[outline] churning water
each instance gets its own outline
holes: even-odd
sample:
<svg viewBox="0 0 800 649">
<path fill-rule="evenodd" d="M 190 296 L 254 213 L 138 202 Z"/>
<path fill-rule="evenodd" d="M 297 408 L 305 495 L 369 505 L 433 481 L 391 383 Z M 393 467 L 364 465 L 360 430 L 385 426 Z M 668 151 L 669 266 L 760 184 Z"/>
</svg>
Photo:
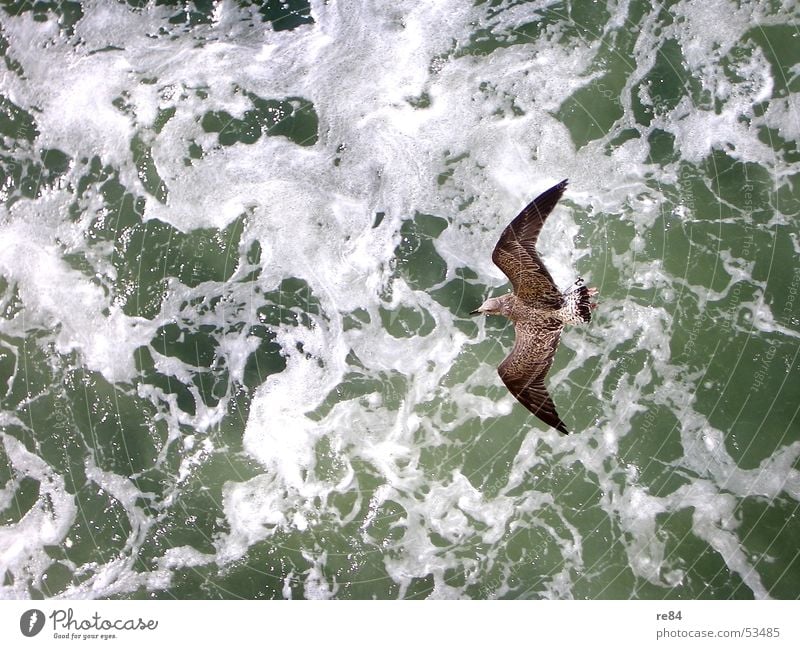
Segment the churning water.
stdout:
<svg viewBox="0 0 800 649">
<path fill-rule="evenodd" d="M 1 597 L 325 598 L 794 598 L 800 596 L 800 365 L 800 151 L 800 16 L 792 0 L 551 2 L 502 0 L 401 2 L 319 0 L 155 2 L 96 0 L 44 3 L 21 0 L 0 8 L 0 593 Z M 514 341 L 506 322 L 468 316 L 487 295 L 507 290 L 489 255 L 502 228 L 533 196 L 565 177 L 571 184 L 543 231 L 539 247 L 560 287 L 581 276 L 601 291 L 592 324 L 567 329 L 548 383 L 570 437 L 546 428 L 510 396 L 494 371 Z"/>
</svg>

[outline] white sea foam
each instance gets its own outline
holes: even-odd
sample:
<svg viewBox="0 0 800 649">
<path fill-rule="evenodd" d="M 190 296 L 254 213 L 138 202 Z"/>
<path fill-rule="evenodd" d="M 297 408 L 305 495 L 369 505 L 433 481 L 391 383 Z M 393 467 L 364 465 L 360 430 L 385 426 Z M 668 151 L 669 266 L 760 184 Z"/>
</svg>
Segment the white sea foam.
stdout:
<svg viewBox="0 0 800 649">
<path fill-rule="evenodd" d="M 15 283 L 25 307 L 24 326 L 54 331 L 56 347 L 63 355 L 75 350 L 81 353 L 86 367 L 101 373 L 111 382 L 128 380 L 134 375 L 133 350 L 152 339 L 154 331 L 152 323 L 143 319 L 126 316 L 118 306 L 111 304 L 105 291 L 85 275 L 69 267 L 62 257 L 63 252 L 58 245 L 55 231 L 30 225 L 41 218 L 34 209 L 26 210 L 21 207 L 14 210 L 10 222 L 5 225 L 0 243 L 0 273 L 9 281 Z"/>
<path fill-rule="evenodd" d="M 21 442 L 6 433 L 0 433 L 13 476 L 11 484 L 6 483 L 4 493 L 8 491 L 16 492 L 19 482 L 24 478 L 35 480 L 40 488 L 37 500 L 18 522 L 0 527 L 0 570 L 6 576 L 0 590 L 0 599 L 19 599 L 27 597 L 30 584 L 41 589 L 46 570 L 54 563 L 44 547 L 62 544 L 65 540 L 74 521 L 78 510 L 74 496 L 66 491 L 64 479 L 37 455 L 27 450 Z"/>
<path fill-rule="evenodd" d="M 217 4 L 212 24 L 154 39 L 168 14 L 166 7 L 131 11 L 123 3 L 86 2 L 73 40 L 59 34 L 56 21 L 34 22 L 30 14 L 3 19 L 11 57 L 21 63 L 25 77 L 6 75 L 3 94 L 34 115 L 39 132 L 35 145 L 67 151 L 74 163 L 63 180 L 74 185 L 86 170 L 80 159 L 96 156 L 119 171 L 120 183 L 148 196 L 130 150 L 133 137 L 142 137 L 168 190 L 166 203 L 148 197 L 145 219 L 160 219 L 180 230 L 228 226 L 235 218 L 247 214 L 242 248 L 258 240 L 261 276 L 241 289 L 242 269 L 226 284 L 211 282 L 191 289 L 173 280 L 160 312 L 152 321 L 124 315 L 101 285 L 72 267 L 62 257 L 65 252 L 83 251 L 88 216 L 71 223 L 65 215 L 72 198 L 57 189 L 36 200 L 18 202 L 0 220 L 0 276 L 16 285 L 25 317 L 3 323 L 3 333 L 22 337 L 28 329 L 50 330 L 58 353 L 79 352 L 82 364 L 113 383 L 135 378 L 134 351 L 149 344 L 159 327 L 174 321 L 230 327 L 218 347 L 232 378 L 240 381 L 258 341 L 247 333 L 257 310 L 285 278 L 301 278 L 306 282 L 320 311 L 290 323 L 267 323 L 287 363 L 254 391 L 242 447 L 264 472 L 246 480 L 230 480 L 223 486 L 221 532 L 214 539 L 215 553 L 201 552 L 189 545 L 167 549 L 150 572 L 135 573 L 132 558 L 152 523 L 130 478 L 103 471 L 87 459 L 86 476 L 118 502 L 132 525 L 124 556 L 101 566 L 82 567 L 93 575 L 66 595 L 92 597 L 168 587 L 174 570 L 245 558 L 249 549 L 283 531 L 305 533 L 326 521 L 344 525 L 369 503 L 359 542 L 385 551 L 383 569 L 405 597 L 415 580 L 432 576 L 432 597 L 465 597 L 491 570 L 501 575 L 490 591 L 493 597 L 519 593 L 511 588 L 516 567 L 500 550 L 508 535 L 539 532 L 564 562 L 531 596 L 572 597 L 576 574 L 598 568 L 583 562 L 584 539 L 570 509 L 600 508 L 617 527 L 635 577 L 666 588 L 683 583 L 687 568 L 666 555 L 666 539 L 659 533 L 659 516 L 692 508 L 692 532 L 716 551 L 758 598 L 770 595 L 736 537 L 735 498 L 800 498 L 796 442 L 762 459 L 758 469 L 741 470 L 726 449 L 723 432 L 711 425 L 693 397 L 704 374 L 691 368 L 669 346 L 676 323 L 664 306 L 637 301 L 634 289 L 690 296 L 698 309 L 727 298 L 738 281 L 765 288 L 753 279 L 753 266 L 724 251 L 718 255 L 731 281 L 719 290 L 671 275 L 661 263 L 647 257 L 648 235 L 660 218 L 667 190 L 678 182 L 678 163 L 654 165 L 648 137 L 657 127 L 673 135 L 681 161 L 700 165 L 715 149 L 739 160 L 759 163 L 781 180 L 789 167 L 758 137 L 758 126 L 777 128 L 789 140 L 798 130 L 791 100 L 773 101 L 762 116 L 751 107 L 769 98 L 775 87 L 765 55 L 756 47 L 735 64 L 740 84 L 711 62 L 732 50 L 749 27 L 753 15 L 726 2 L 705 9 L 696 2 L 671 9 L 681 19 L 658 32 L 656 13 L 645 18 L 636 45 L 636 70 L 630 73 L 628 94 L 649 70 L 659 45 L 677 38 L 692 75 L 717 97 L 721 108 L 700 107 L 688 96 L 646 127 L 636 122 L 629 95 L 623 95 L 623 114 L 613 132 L 576 150 L 570 130 L 555 115 L 565 100 L 601 77 L 591 64 L 600 43 L 570 40 L 552 26 L 536 41 L 498 48 L 487 54 L 462 54 L 486 8 L 432 3 L 409 8 L 312 2 L 313 22 L 288 33 L 243 18 L 245 10 L 228 0 Z M 582 378 L 585 397 L 597 403 L 597 417 L 583 435 L 560 439 L 554 432 L 521 432 L 512 417 L 516 403 L 502 391 L 484 397 L 487 386 L 499 387 L 492 361 L 466 373 L 458 364 L 496 332 L 481 322 L 467 335 L 460 313 L 393 273 L 400 225 L 417 211 L 447 219 L 447 227 L 433 243 L 447 270 L 443 286 L 460 268 L 472 268 L 481 285 L 499 287 L 505 281 L 487 254 L 508 219 L 537 192 L 568 176 L 570 190 L 542 233 L 540 250 L 563 288 L 574 281 L 579 264 L 593 269 L 594 249 L 607 245 L 612 268 L 596 270 L 590 278 L 605 294 L 591 327 L 566 331 L 562 343 L 572 354 L 548 379 L 557 390 L 575 384 L 584 369 L 597 365 L 590 378 Z M 15 576 L 3 596 L 25 596 L 26 580 L 35 584 L 50 563 L 43 545 L 63 542 L 76 512 L 62 479 L 10 435 L 2 435 L 14 471 L 42 484 L 38 503 L 15 525 L 0 530 L 3 564 Z M 229 393 L 218 405 L 206 405 L 192 379 L 198 368 L 150 348 L 157 371 L 188 386 L 197 404 L 195 415 L 180 410 L 176 395 L 139 385 L 138 397 L 161 405 L 169 427 L 162 463 L 170 445 L 191 427 L 175 477 L 177 484 L 160 505 L 169 509 L 195 470 L 219 450 L 206 436 L 226 417 Z M 219 147 L 216 133 L 205 133 L 201 117 L 209 110 L 240 117 L 252 106 L 242 89 L 266 98 L 302 97 L 312 103 L 319 120 L 318 142 L 305 148 L 282 136 Z M 662 497 L 639 483 L 641 471 L 616 458 L 628 435 L 648 433 L 636 429 L 644 413 L 656 406 L 673 414 L 682 455 L 674 466 L 699 477 Z M 457 470 L 433 476 L 421 455 L 447 446 L 476 419 L 520 445 L 493 494 L 482 492 L 481 477 Z M 531 476 L 548 464 L 569 471 L 579 461 L 597 487 L 596 503 L 558 504 L 570 495 L 540 491 Z M 303 550 L 308 569 L 284 575 L 282 595 L 291 596 L 290 581 L 302 582 L 305 597 L 336 597 L 343 586 L 327 571 L 330 555 L 316 547 Z M 380 310 L 395 312 L 402 307 L 428 313 L 435 322 L 432 332 L 399 338 L 387 334 Z M 741 304 L 757 333 L 797 336 L 778 322 L 762 296 Z M 375 539 L 367 531 L 382 506 L 396 502 L 402 509 L 394 540 Z M 361 397 L 328 402 L 355 369 L 382 386 Z M 501 11 L 491 21 L 497 34 L 508 33 L 537 17 L 529 5 Z M 624 250 L 602 241 L 603 220 L 633 227 L 634 234 Z M 240 311 L 202 310 L 191 301 L 212 295 L 245 305 Z M 459 546 L 478 541 L 493 548 L 483 560 L 459 555 Z M 324 440 L 336 458 L 337 470 L 323 476 L 318 455 Z M 361 492 L 363 479 L 353 466 L 367 463 L 379 486 Z M 332 504 L 336 494 L 358 494 L 350 512 Z M 688 205 L 674 211 L 681 222 L 707 217 Z M 625 24 L 627 3 L 616 5 L 608 26 Z M 176 111 L 157 134 L 152 129 L 160 109 Z M 621 144 L 610 143 L 625 127 L 642 134 Z M 15 476 L 0 494 L 7 505 L 20 480 Z M 362 309 L 368 315 L 357 326 L 346 325 L 348 315 Z M 203 147 L 203 157 L 185 163 L 192 142 Z M 636 357 L 629 367 L 609 362 L 609 355 Z M 445 576 L 464 574 L 465 587 L 452 586 Z M 402 379 L 402 388 L 385 387 L 387 375 Z M 620 278 L 607 287 L 600 270 Z M 87 198 L 86 214 L 100 207 Z M 451 452 L 469 452 L 478 440 Z"/>
</svg>

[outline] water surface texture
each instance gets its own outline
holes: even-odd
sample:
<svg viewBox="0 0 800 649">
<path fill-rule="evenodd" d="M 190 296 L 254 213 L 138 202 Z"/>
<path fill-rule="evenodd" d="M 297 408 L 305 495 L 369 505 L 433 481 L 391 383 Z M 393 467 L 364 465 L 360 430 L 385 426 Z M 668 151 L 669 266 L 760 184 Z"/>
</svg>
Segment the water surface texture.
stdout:
<svg viewBox="0 0 800 649">
<path fill-rule="evenodd" d="M 629 1 L 591 2 L 322 0 L 186 2 L 19 1 L 0 4 L 0 598 L 797 598 L 800 594 L 800 231 L 799 14 L 790 0 Z M 507 289 L 489 254 L 502 229 L 529 200 L 565 177 L 571 184 L 540 238 L 540 251 L 562 289 L 581 276 L 601 291 L 592 324 L 567 329 L 547 383 L 571 436 L 547 428 L 510 397 L 495 371 L 513 343 L 513 329 L 500 319 L 469 317 L 484 298 Z"/>
</svg>

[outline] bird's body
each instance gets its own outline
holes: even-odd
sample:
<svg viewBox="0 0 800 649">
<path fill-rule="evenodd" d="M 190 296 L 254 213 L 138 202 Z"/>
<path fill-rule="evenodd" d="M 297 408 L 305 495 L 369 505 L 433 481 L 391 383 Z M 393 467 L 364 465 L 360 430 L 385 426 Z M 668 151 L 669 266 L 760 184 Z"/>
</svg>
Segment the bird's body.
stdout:
<svg viewBox="0 0 800 649">
<path fill-rule="evenodd" d="M 543 224 L 568 185 L 565 179 L 536 198 L 505 228 L 493 252 L 492 259 L 511 281 L 513 292 L 496 298 L 490 298 L 473 313 L 504 316 L 514 323 L 516 337 L 513 349 L 498 368 L 499 375 L 512 394 L 527 408 L 543 421 L 563 433 L 568 433 L 544 384 L 544 379 L 552 364 L 564 324 L 588 322 L 595 304 L 590 301 L 598 290 L 584 286 L 580 278 L 568 292 L 559 291 L 536 251 L 536 243 Z"/>
</svg>

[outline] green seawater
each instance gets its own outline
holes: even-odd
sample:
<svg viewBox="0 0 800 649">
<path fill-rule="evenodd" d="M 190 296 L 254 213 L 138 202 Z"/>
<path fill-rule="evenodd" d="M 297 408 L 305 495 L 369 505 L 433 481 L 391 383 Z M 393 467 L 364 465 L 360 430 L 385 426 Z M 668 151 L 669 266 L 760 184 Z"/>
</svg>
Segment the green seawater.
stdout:
<svg viewBox="0 0 800 649">
<path fill-rule="evenodd" d="M 539 113 L 562 147 L 558 155 L 520 143 L 524 158 L 553 176 L 530 179 L 522 201 L 567 175 L 571 187 L 549 221 L 543 256 L 601 289 L 592 323 L 566 332 L 548 381 L 554 400 L 573 434 L 562 438 L 514 402 L 509 411 L 478 410 L 509 397 L 493 371 L 514 344 L 510 325 L 467 315 L 488 295 L 507 291 L 499 278 L 473 268 L 473 250 L 454 250 L 450 233 L 472 233 L 483 257 L 515 209 L 493 174 L 492 161 L 439 133 L 421 173 L 396 182 L 422 188 L 400 208 L 366 201 L 364 226 L 346 231 L 375 238 L 366 255 L 390 251 L 353 291 L 375 281 L 374 300 L 358 308 L 339 308 L 323 255 L 356 206 L 332 215 L 266 205 L 281 195 L 248 156 L 263 146 L 279 172 L 334 201 L 391 180 L 401 149 L 375 137 L 375 157 L 336 139 L 336 115 L 349 96 L 302 96 L 302 86 L 239 87 L 235 59 L 228 86 L 216 78 L 181 85 L 171 59 L 193 49 L 270 45 L 263 67 L 289 65 L 293 44 L 339 22 L 304 3 L 230 3 L 226 23 L 209 3 L 128 3 L 115 6 L 129 17 L 102 49 L 79 42 L 99 4 L 8 2 L 0 7 L 0 472 L 0 584 L 2 597 L 227 598 L 375 598 L 796 599 L 800 594 L 800 357 L 800 177 L 798 173 L 798 16 L 771 2 L 731 3 L 759 18 L 743 33 L 722 21 L 736 40 L 693 52 L 669 28 L 703 31 L 676 3 L 631 2 L 621 23 L 618 7 L 599 3 L 475 2 L 467 38 L 459 33 L 429 66 L 425 90 L 402 107 L 425 116 L 445 100 L 448 63 L 464 66 L 480 128 L 465 122 L 476 143 Z M 36 87 L 71 61 L 140 56 L 112 110 L 131 127 L 127 146 L 89 151 L 78 130 L 55 133 L 57 101 L 37 101 Z M 586 69 L 553 69 L 556 87 L 575 86 L 558 104 L 526 95 L 526 46 L 538 43 L 553 56 L 588 47 Z M 302 394 L 311 395 L 297 426 L 278 431 L 257 404 L 302 367 L 312 368 Z M 407 9 L 359 7 L 366 30 L 405 29 L 416 20 Z M 232 218 L 192 216 L 226 193 L 230 182 L 253 195 Z M 391 357 L 428 357 L 428 367 L 406 372 L 357 348 L 359 331 Z M 124 351 L 128 371 L 108 370 L 88 349 L 108 342 Z M 303 238 L 296 257 L 311 260 L 302 274 L 274 260 Z M 513 95 L 494 77 L 499 57 L 507 57 Z M 483 190 L 495 191 L 495 213 L 473 207 Z M 388 142 L 403 129 L 388 119 L 382 135 Z M 48 61 L 52 71 L 25 70 L 37 56 Z M 568 234 L 571 257 L 559 257 L 559 237 Z M 510 28 L 501 20 L 513 10 L 525 13 Z M 144 50 L 145 34 L 160 48 L 158 57 Z M 37 277 L 57 283 L 51 293 Z M 12 543 L 27 538 L 22 554 Z"/>
</svg>

